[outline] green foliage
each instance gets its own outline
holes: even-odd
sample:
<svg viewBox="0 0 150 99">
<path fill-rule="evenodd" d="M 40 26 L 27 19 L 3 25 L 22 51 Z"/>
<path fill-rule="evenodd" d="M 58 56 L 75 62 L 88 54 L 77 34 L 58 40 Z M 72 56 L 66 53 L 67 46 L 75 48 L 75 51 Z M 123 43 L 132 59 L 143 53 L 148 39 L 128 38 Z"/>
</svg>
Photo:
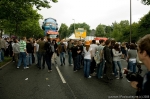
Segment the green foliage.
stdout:
<svg viewBox="0 0 150 99">
<path fill-rule="evenodd" d="M 59 34 L 61 39 L 66 38 L 68 34 L 68 26 L 66 24 L 62 23 L 59 30 Z"/>
<path fill-rule="evenodd" d="M 68 29 L 68 35 L 66 36 L 70 36 L 73 32 L 74 34 L 74 26 L 75 24 L 75 29 L 81 28 L 85 28 L 83 29 L 87 31 L 87 35 L 91 34 L 90 33 L 90 26 L 88 24 L 84 23 L 77 23 L 73 24 L 75 23 L 71 24 L 69 28 Z"/>
<path fill-rule="evenodd" d="M 139 22 L 138 35 L 141 37 L 145 35 L 150 33 L 150 12 L 148 12 L 145 16 L 141 18 Z"/>
<path fill-rule="evenodd" d="M 141 0 L 144 5 L 150 5 L 150 0 Z"/>
<path fill-rule="evenodd" d="M 128 34 L 127 30 L 128 30 L 128 27 L 129 27 L 129 22 L 127 20 L 120 21 L 120 23 L 114 22 L 114 23 L 112 23 L 113 25 L 112 25 L 113 30 L 111 35 L 112 38 L 115 38 L 116 41 L 123 41 L 123 40 L 126 36 L 125 34 Z M 124 34 L 124 33 L 126 33 Z"/>
<path fill-rule="evenodd" d="M 2 24 L 1 24 L 0 28 L 4 27 L 3 28 L 3 30 L 7 33 L 8 33 L 20 36 L 25 36 L 25 34 L 28 38 L 30 35 L 30 37 L 34 35 L 35 37 L 37 36 L 41 36 L 43 34 L 43 30 L 40 28 L 39 23 L 39 19 L 43 18 L 42 17 L 41 15 L 37 13 L 37 10 L 34 10 L 33 7 L 34 5 L 39 11 L 42 7 L 46 8 L 50 8 L 50 1 L 55 3 L 59 1 L 55 0 L 49 0 L 51 1 L 45 0 L 1 0 L 0 3 L 0 12 L 1 12 L 0 16 L 0 20 Z"/>
<path fill-rule="evenodd" d="M 100 24 L 96 27 L 96 31 L 95 36 L 100 37 L 104 37 L 106 34 L 105 30 L 106 26 L 101 24 Z"/>
</svg>

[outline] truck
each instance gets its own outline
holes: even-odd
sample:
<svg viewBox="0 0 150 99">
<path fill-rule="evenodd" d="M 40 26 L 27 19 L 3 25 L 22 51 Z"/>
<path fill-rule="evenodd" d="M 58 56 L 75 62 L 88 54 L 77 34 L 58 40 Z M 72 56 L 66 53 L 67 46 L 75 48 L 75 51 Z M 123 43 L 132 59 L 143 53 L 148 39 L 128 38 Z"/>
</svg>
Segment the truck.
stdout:
<svg viewBox="0 0 150 99">
<path fill-rule="evenodd" d="M 48 18 L 44 19 L 44 21 L 42 25 L 42 29 L 44 30 L 44 35 L 52 39 L 53 40 L 54 39 L 58 42 L 60 39 L 59 38 L 58 25 L 57 20 L 53 18 Z"/>
</svg>

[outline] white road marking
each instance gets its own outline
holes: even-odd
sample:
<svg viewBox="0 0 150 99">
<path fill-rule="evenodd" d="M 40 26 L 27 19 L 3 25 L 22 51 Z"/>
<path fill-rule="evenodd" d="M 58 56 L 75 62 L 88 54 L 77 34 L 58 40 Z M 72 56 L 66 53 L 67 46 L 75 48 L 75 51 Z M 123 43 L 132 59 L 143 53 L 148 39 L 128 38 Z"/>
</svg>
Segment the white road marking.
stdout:
<svg viewBox="0 0 150 99">
<path fill-rule="evenodd" d="M 67 83 L 66 82 L 59 69 L 57 65 L 56 68 L 61 79 L 63 83 Z"/>
</svg>

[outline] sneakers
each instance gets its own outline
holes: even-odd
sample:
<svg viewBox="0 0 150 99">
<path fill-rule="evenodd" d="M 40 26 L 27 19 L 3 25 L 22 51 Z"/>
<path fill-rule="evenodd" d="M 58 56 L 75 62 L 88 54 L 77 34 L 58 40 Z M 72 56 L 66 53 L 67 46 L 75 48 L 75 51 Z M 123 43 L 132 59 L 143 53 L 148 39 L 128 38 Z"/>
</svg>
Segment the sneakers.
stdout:
<svg viewBox="0 0 150 99">
<path fill-rule="evenodd" d="M 77 72 L 77 70 L 74 70 L 74 72 Z"/>
<path fill-rule="evenodd" d="M 24 67 L 24 69 L 28 69 L 30 67 Z"/>
<path fill-rule="evenodd" d="M 19 67 L 16 68 L 19 69 Z"/>
<path fill-rule="evenodd" d="M 87 77 L 90 78 L 91 78 L 91 76 Z"/>
<path fill-rule="evenodd" d="M 52 70 L 48 70 L 48 72 L 52 72 Z"/>
</svg>

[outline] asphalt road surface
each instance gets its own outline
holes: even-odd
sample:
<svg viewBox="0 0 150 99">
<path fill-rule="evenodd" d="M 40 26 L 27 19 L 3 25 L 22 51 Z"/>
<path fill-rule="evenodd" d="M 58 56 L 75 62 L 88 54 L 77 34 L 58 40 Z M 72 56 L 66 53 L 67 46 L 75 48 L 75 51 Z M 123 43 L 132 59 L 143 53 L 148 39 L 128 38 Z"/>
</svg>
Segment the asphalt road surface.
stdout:
<svg viewBox="0 0 150 99">
<path fill-rule="evenodd" d="M 35 65 L 31 65 L 29 69 L 23 69 L 23 65 L 18 69 L 16 69 L 16 64 L 12 62 L 4 67 L 0 71 L 0 99 L 124 99 L 135 99 L 131 97 L 136 95 L 135 94 L 136 90 L 131 87 L 130 84 L 125 77 L 125 75 L 123 79 L 115 79 L 108 83 L 103 79 L 98 79 L 95 77 L 90 78 L 92 79 L 85 78 L 83 75 L 83 69 L 80 70 L 76 72 L 73 72 L 73 66 L 69 66 L 68 63 L 67 58 L 67 54 L 66 57 L 66 65 L 64 66 L 60 66 L 60 62 L 58 57 L 57 61 L 58 65 L 53 65 L 52 68 L 52 72 L 48 73 L 47 70 L 48 72 L 47 65 L 45 69 L 38 69 Z M 123 60 L 122 61 L 122 66 L 123 68 L 127 66 L 127 62 Z M 144 66 L 142 67 L 144 71 L 143 73 L 146 72 L 146 68 Z"/>
</svg>

